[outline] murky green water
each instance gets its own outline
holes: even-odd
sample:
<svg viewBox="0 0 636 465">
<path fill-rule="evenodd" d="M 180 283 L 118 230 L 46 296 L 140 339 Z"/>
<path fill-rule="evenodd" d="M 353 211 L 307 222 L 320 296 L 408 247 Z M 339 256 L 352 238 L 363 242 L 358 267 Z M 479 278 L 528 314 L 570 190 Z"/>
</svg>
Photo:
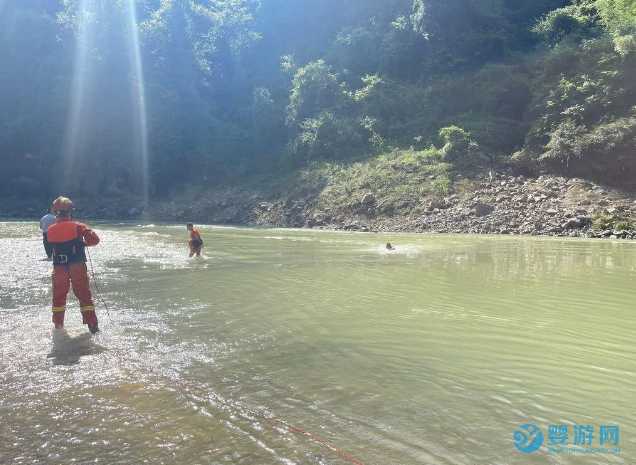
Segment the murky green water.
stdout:
<svg viewBox="0 0 636 465">
<path fill-rule="evenodd" d="M 103 242 L 91 251 L 96 275 L 115 325 L 110 324 L 103 303 L 97 303 L 102 333 L 93 339 L 82 326 L 76 300 L 70 295 L 65 330 L 54 332 L 50 320 L 50 262 L 46 262 L 37 225 L 30 223 L 0 223 L 0 463 L 211 464 L 345 464 L 351 462 L 307 437 L 245 410 L 222 403 L 215 394 L 284 420 L 328 442 L 364 464 L 636 464 L 636 243 L 533 238 L 409 235 L 369 235 L 287 230 L 255 230 L 198 226 L 206 243 L 203 259 L 189 259 L 185 226 L 94 225 Z M 568 447 L 575 443 L 574 425 L 594 426 L 591 447 L 600 448 L 600 426 L 619 426 L 619 454 L 559 454 L 547 452 L 550 425 L 568 426 Z M 539 451 L 525 454 L 517 449 L 512 435 L 524 423 L 538 426 L 545 439 Z M 398 248 L 392 253 L 383 249 L 388 239 Z M 182 386 L 169 378 L 183 380 L 196 388 Z"/>
</svg>

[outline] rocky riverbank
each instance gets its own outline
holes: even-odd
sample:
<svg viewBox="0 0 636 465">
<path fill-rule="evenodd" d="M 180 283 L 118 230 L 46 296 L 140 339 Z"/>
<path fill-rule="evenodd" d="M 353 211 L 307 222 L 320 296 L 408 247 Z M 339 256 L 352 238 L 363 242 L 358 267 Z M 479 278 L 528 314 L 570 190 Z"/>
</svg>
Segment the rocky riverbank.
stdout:
<svg viewBox="0 0 636 465">
<path fill-rule="evenodd" d="M 529 178 L 502 173 L 489 172 L 485 180 L 473 182 L 474 189 L 468 192 L 452 194 L 442 198 L 430 199 L 420 205 L 415 205 L 409 214 L 394 215 L 395 206 L 384 203 L 370 191 L 345 211 L 324 211 L 318 206 L 295 210 L 275 203 L 260 207 L 265 210 L 256 214 L 253 223 L 267 225 L 300 226 L 359 231 L 503 234 L 612 238 L 636 238 L 636 201 L 634 196 L 616 191 L 579 179 L 569 179 L 553 176 L 541 176 L 537 178 Z"/>
<path fill-rule="evenodd" d="M 568 236 L 573 237 L 622 238 L 636 239 L 636 195 L 610 189 L 584 180 L 545 175 L 535 178 L 514 175 L 507 172 L 490 171 L 477 180 L 473 180 L 461 191 L 437 198 L 406 198 L 399 202 L 390 202 L 378 197 L 371 191 L 356 198 L 342 208 L 325 208 L 317 195 L 297 197 L 279 190 L 276 195 L 268 189 L 221 188 L 204 192 L 195 191 L 172 202 L 151 202 L 143 204 L 139 198 L 132 197 L 92 199 L 76 198 L 77 217 L 82 219 L 151 221 L 156 222 L 183 222 L 313 228 L 369 232 L 467 233 Z M 5 218 L 39 217 L 46 209 L 43 200 L 42 205 L 28 204 L 15 204 L 12 210 L 2 212 Z"/>
</svg>

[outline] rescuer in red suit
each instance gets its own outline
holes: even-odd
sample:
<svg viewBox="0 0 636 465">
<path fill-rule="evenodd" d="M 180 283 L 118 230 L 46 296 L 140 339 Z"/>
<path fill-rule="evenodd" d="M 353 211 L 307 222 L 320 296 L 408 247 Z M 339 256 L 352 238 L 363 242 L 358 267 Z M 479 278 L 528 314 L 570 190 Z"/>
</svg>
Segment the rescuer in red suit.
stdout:
<svg viewBox="0 0 636 465">
<path fill-rule="evenodd" d="M 85 246 L 96 246 L 100 240 L 96 234 L 84 224 L 72 220 L 73 210 L 73 203 L 67 197 L 59 197 L 53 202 L 52 209 L 57 218 L 56 223 L 49 227 L 47 231 L 47 237 L 52 246 L 53 256 L 52 288 L 53 294 L 53 301 L 52 305 L 53 315 L 52 320 L 56 328 L 63 328 L 67 296 L 72 283 L 73 292 L 79 301 L 84 324 L 88 325 L 90 332 L 94 334 L 99 331 L 97 318 L 89 284 L 89 280 L 86 263 Z"/>
</svg>

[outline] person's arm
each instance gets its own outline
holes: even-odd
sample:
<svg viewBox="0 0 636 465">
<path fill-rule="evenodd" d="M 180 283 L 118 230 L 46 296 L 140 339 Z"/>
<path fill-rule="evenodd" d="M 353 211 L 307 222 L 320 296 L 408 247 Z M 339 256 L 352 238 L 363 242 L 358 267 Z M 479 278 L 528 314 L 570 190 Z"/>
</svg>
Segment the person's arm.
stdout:
<svg viewBox="0 0 636 465">
<path fill-rule="evenodd" d="M 81 223 L 78 223 L 78 236 L 82 238 L 86 246 L 95 246 L 99 244 L 100 240 L 96 233 L 85 225 Z"/>
</svg>

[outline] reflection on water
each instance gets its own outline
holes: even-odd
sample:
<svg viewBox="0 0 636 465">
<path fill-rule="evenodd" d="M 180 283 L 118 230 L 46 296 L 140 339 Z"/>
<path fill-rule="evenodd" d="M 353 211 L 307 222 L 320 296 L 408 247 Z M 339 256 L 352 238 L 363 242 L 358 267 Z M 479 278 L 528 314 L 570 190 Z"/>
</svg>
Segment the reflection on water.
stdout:
<svg viewBox="0 0 636 465">
<path fill-rule="evenodd" d="M 218 395 L 283 419 L 331 443 L 364 464 L 627 464 L 635 461 L 636 315 L 632 305 L 636 265 L 636 244 L 630 242 L 475 236 L 387 235 L 198 226 L 207 246 L 201 259 L 189 259 L 185 226 L 93 224 L 103 242 L 91 251 L 94 269 L 115 325 L 111 325 L 102 304 L 97 304 L 102 333 L 94 338 L 84 329 L 74 296 L 70 295 L 65 330 L 53 330 L 50 320 L 50 263 L 41 260 L 43 252 L 37 224 L 0 223 L 0 250 L 3 260 L 0 282 L 0 463 L 132 463 L 345 464 L 346 459 L 292 430 L 219 400 Z M 593 447 L 599 447 L 600 426 L 620 426 L 620 454 L 553 454 L 546 447 L 550 425 L 568 425 L 570 447 L 575 443 L 574 425 L 594 426 Z M 547 441 L 538 451 L 527 454 L 516 449 L 513 435 L 525 423 L 538 426 Z M 386 251 L 389 240 L 397 250 Z"/>
</svg>

